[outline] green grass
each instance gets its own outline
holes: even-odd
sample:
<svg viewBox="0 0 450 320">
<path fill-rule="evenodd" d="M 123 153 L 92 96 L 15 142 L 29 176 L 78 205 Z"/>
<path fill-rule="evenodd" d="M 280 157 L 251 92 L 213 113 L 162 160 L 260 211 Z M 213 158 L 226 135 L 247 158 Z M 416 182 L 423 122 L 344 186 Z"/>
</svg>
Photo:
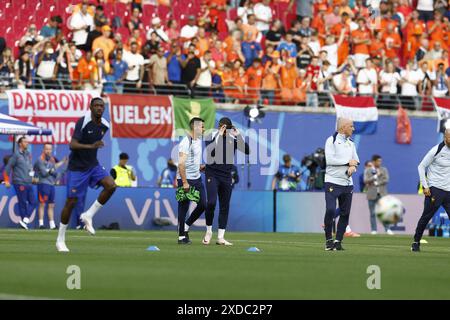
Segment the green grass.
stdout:
<svg viewBox="0 0 450 320">
<path fill-rule="evenodd" d="M 322 234 L 227 233 L 227 238 L 235 244 L 232 248 L 214 245 L 205 246 L 200 243 L 203 233 L 192 232 L 193 245 L 181 246 L 176 243 L 177 238 L 175 232 L 157 232 L 99 231 L 94 238 L 81 231 L 70 231 L 67 236 L 67 243 L 72 252 L 65 254 L 57 253 L 54 244 L 57 232 L 47 231 L 29 231 L 2 229 L 0 233 L 0 298 L 37 297 L 71 299 L 310 299 L 450 299 L 450 243 L 448 239 L 428 238 L 429 244 L 422 245 L 422 253 L 410 253 L 410 237 L 398 236 L 374 236 L 364 235 L 360 238 L 345 239 L 345 252 L 325 252 Z M 65 271 L 69 265 L 78 265 L 81 269 L 81 290 L 67 290 L 66 283 L 68 276 Z M 365 284 L 369 276 L 366 272 L 368 265 L 378 265 L 381 269 L 381 290 L 369 290 Z M 153 244 L 160 248 L 161 252 L 150 252 L 145 249 Z M 256 246 L 262 251 L 257 253 L 247 252 L 250 246 Z"/>
</svg>

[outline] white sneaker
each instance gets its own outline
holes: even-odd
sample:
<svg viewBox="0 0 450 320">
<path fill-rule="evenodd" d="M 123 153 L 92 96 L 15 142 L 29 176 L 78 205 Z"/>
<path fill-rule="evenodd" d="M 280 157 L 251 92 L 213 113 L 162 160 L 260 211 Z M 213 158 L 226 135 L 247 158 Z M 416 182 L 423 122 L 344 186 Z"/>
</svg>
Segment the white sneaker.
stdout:
<svg viewBox="0 0 450 320">
<path fill-rule="evenodd" d="M 65 243 L 66 242 L 56 242 L 56 247 L 58 252 L 68 252 L 70 251 L 67 247 Z"/>
<path fill-rule="evenodd" d="M 23 229 L 27 230 L 29 229 L 27 224 L 22 220 L 21 221 L 20 219 L 19 224 Z"/>
<path fill-rule="evenodd" d="M 377 235 L 377 231 L 371 231 L 371 235 Z"/>
<path fill-rule="evenodd" d="M 206 232 L 204 237 L 202 241 L 203 244 L 205 245 L 209 245 L 212 237 L 212 232 Z"/>
<path fill-rule="evenodd" d="M 391 230 L 389 229 L 385 232 L 389 235 L 395 235 L 395 233 Z"/>
<path fill-rule="evenodd" d="M 217 239 L 216 244 L 219 245 L 232 246 L 233 244 L 224 239 Z"/>
<path fill-rule="evenodd" d="M 81 213 L 80 220 L 84 223 L 85 227 L 84 225 L 85 230 L 87 230 L 91 235 L 95 235 L 95 229 L 93 228 L 92 219 L 87 217 L 86 216 L 84 212 L 82 215 Z"/>
</svg>

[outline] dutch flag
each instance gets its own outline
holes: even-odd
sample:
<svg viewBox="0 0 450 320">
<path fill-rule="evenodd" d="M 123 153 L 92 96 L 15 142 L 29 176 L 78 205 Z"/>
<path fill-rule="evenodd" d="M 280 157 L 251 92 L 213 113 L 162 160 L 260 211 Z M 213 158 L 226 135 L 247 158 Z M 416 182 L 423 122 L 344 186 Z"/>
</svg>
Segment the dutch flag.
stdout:
<svg viewBox="0 0 450 320">
<path fill-rule="evenodd" d="M 336 116 L 339 118 L 346 118 L 354 121 L 355 130 L 354 134 L 363 134 L 368 135 L 375 134 L 377 130 L 378 114 L 378 110 L 375 103 L 375 99 L 371 96 L 355 96 L 333 95 L 333 98 L 336 111 Z"/>
</svg>

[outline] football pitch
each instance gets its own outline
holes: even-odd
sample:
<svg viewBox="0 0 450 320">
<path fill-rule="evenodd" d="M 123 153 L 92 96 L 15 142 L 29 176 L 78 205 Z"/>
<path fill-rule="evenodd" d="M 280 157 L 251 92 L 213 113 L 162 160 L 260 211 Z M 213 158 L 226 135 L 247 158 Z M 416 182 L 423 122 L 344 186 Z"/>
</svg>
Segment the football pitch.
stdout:
<svg viewBox="0 0 450 320">
<path fill-rule="evenodd" d="M 450 299 L 450 239 L 426 238 L 430 243 L 421 245 L 422 253 L 410 253 L 411 238 L 404 236 L 364 235 L 360 238 L 344 239 L 345 251 L 324 252 L 323 234 L 263 233 L 227 233 L 227 239 L 235 244 L 231 248 L 212 244 L 206 247 L 200 243 L 204 232 L 190 232 L 193 245 L 177 245 L 177 233 L 165 231 L 98 231 L 96 236 L 90 236 L 83 231 L 69 231 L 66 240 L 71 252 L 67 254 L 56 252 L 55 245 L 56 231 L 0 229 L 0 298 L 7 299 L 35 298 L 70 299 L 341 299 Z M 81 290 L 71 290 L 67 289 L 68 267 L 73 265 L 80 267 Z M 369 266 L 379 266 L 381 289 L 368 290 L 367 283 L 372 274 L 367 272 Z M 258 247 L 261 252 L 247 252 L 248 247 Z M 159 247 L 159 252 L 146 250 L 151 245 Z"/>
</svg>

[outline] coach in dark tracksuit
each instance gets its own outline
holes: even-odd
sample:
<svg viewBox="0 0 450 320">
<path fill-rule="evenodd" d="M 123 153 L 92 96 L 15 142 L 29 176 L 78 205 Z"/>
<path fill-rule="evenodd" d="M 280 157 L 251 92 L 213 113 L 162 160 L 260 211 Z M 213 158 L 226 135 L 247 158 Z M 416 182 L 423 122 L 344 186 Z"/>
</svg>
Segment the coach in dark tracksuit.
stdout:
<svg viewBox="0 0 450 320">
<path fill-rule="evenodd" d="M 234 160 L 236 149 L 249 155 L 249 147 L 238 130 L 232 124 L 230 118 L 223 118 L 219 120 L 218 130 L 214 131 L 206 137 L 207 162 L 205 172 L 207 196 L 206 221 L 206 233 L 203 239 L 203 244 L 209 244 L 212 237 L 212 227 L 217 198 L 219 198 L 219 224 L 217 244 L 224 245 L 233 245 L 224 239 L 225 230 L 227 225 L 229 211 L 229 207 L 233 186 L 232 173 L 235 169 Z"/>
<path fill-rule="evenodd" d="M 444 141 L 430 150 L 419 165 L 418 168 L 420 179 L 425 197 L 424 208 L 422 215 L 418 222 L 411 250 L 416 252 L 420 251 L 420 241 L 427 224 L 441 206 L 443 206 L 450 218 L 450 128 L 445 131 Z"/>
<path fill-rule="evenodd" d="M 19 225 L 24 229 L 28 230 L 28 225 L 30 221 L 30 217 L 37 205 L 37 199 L 35 195 L 33 186 L 34 178 L 34 174 L 31 154 L 28 149 L 28 145 L 29 143 L 26 137 L 21 137 L 18 141 L 18 149 L 9 160 L 5 170 L 7 179 L 5 182 L 6 187 L 10 187 L 10 182 L 11 172 L 12 170 L 12 183 L 16 192 L 18 203 L 18 207 L 21 218 Z"/>
<path fill-rule="evenodd" d="M 353 121 L 346 119 L 338 118 L 338 132 L 328 138 L 326 142 L 325 149 L 326 167 L 325 184 L 326 211 L 324 220 L 326 243 L 325 250 L 343 250 L 341 243 L 348 223 L 351 207 L 353 191 L 353 183 L 352 176 L 356 171 L 359 161 L 355 146 L 353 142 L 350 138 L 354 132 Z M 338 201 L 340 212 L 335 241 L 333 241 L 332 231 L 336 210 L 336 200 Z"/>
</svg>

